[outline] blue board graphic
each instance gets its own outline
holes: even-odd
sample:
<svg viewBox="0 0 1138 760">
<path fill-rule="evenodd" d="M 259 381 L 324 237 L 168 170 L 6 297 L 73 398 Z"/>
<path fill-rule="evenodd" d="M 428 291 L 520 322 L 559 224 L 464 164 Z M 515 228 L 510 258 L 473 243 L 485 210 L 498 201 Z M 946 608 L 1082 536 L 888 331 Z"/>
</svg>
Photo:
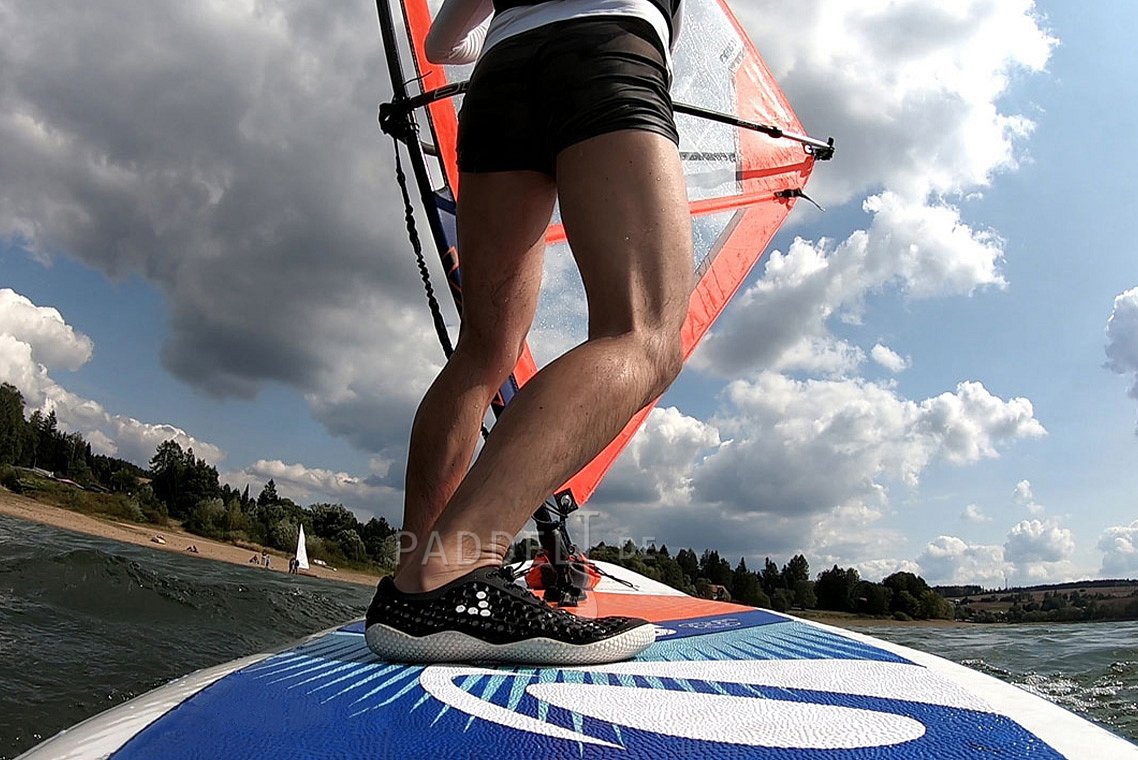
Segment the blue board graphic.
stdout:
<svg viewBox="0 0 1138 760">
<path fill-rule="evenodd" d="M 116 760 L 221 757 L 400 757 L 463 758 L 492 756 L 496 760 L 547 758 L 638 758 L 711 757 L 787 760 L 880 760 L 884 758 L 1059 758 L 1063 756 L 1014 721 L 988 709 L 982 699 L 902 656 L 821 628 L 760 611 L 660 623 L 657 643 L 634 661 L 579 669 L 494 668 L 462 665 L 422 666 L 381 663 L 366 649 L 361 624 L 350 625 L 227 676 L 171 710 L 110 755 Z"/>
</svg>

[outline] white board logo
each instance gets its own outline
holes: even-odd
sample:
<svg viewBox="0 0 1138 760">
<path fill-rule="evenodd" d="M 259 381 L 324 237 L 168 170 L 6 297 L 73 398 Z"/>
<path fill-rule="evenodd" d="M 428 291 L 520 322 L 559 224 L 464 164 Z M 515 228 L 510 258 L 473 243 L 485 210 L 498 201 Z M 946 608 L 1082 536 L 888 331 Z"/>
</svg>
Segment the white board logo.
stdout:
<svg viewBox="0 0 1138 760">
<path fill-rule="evenodd" d="M 538 681 L 525 686 L 526 693 L 546 704 L 617 726 L 683 739 L 760 747 L 806 749 L 856 749 L 888 746 L 921 738 L 926 727 L 915 719 L 894 713 L 830 704 L 768 698 L 755 691 L 755 696 L 627 685 L 633 676 L 655 679 L 672 679 L 681 684 L 690 681 L 792 689 L 919 702 L 932 705 L 990 712 L 989 705 L 945 679 L 917 665 L 876 661 L 827 659 L 814 660 L 643 662 L 634 661 L 572 670 L 589 676 L 571 681 Z M 438 665 L 423 669 L 418 680 L 426 692 L 445 704 L 468 715 L 519 731 L 618 749 L 621 745 L 500 706 L 463 689 L 457 682 L 472 676 L 504 675 L 503 671 L 482 668 Z M 533 679 L 532 673 L 507 673 L 508 678 Z"/>
<path fill-rule="evenodd" d="M 715 630 L 722 630 L 739 627 L 743 624 L 737 618 L 715 618 L 714 619 L 693 621 L 678 624 L 678 627 L 694 630 L 706 631 Z"/>
</svg>

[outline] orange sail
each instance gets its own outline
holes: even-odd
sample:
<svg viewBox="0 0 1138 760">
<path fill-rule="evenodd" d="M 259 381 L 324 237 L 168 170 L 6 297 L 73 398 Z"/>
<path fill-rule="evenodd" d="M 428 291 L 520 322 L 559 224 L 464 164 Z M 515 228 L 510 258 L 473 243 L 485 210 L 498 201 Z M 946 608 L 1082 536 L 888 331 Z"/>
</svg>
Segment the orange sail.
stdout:
<svg viewBox="0 0 1138 760">
<path fill-rule="evenodd" d="M 695 276 L 682 338 L 687 359 L 757 262 L 800 195 L 816 160 L 832 154 L 832 145 L 800 136 L 803 128 L 759 54 L 723 0 L 686 0 L 682 34 L 673 52 L 675 76 L 671 93 L 676 103 L 681 155 L 687 180 L 693 235 Z M 410 151 L 421 150 L 418 178 L 427 216 L 461 310 L 460 252 L 455 250 L 453 212 L 458 183 L 455 149 L 461 83 L 469 78 L 472 66 L 441 66 L 427 62 L 422 45 L 441 0 L 379 0 L 381 24 L 385 22 L 384 2 L 402 28 L 384 29 L 389 60 L 405 70 L 404 82 L 396 83 L 396 97 L 424 103 L 416 118 L 419 141 L 403 140 Z M 546 284 L 526 352 L 497 401 L 504 403 L 545 363 L 584 338 L 586 313 L 583 291 L 563 262 L 571 261 L 563 228 L 556 213 L 547 234 L 548 247 Z M 652 405 L 640 411 L 611 443 L 557 492 L 557 505 L 563 513 L 585 503 L 648 415 Z"/>
</svg>

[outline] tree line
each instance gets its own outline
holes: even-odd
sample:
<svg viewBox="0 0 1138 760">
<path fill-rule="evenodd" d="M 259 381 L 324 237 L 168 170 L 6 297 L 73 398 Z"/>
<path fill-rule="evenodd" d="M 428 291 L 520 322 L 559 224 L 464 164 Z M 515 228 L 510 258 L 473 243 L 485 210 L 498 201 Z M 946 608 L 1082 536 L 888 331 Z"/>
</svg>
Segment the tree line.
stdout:
<svg viewBox="0 0 1138 760">
<path fill-rule="evenodd" d="M 249 542 L 291 552 L 296 548 L 300 526 L 305 528 L 307 549 L 310 556 L 339 564 L 376 565 L 382 568 L 393 568 L 397 557 L 396 531 L 383 517 L 373 517 L 364 524 L 342 504 L 318 503 L 303 507 L 277 492 L 275 483 L 271 478 L 254 498 L 248 486 L 240 490 L 220 483 L 216 469 L 195 455 L 192 448 L 184 450 L 173 439 L 159 445 L 150 462 L 150 488 L 155 498 L 166 507 L 169 517 L 180 520 L 185 530 L 210 538 L 238 543 Z"/>
<path fill-rule="evenodd" d="M 305 527 L 308 555 L 336 564 L 375 565 L 381 568 L 393 568 L 397 554 L 395 531 L 382 517 L 362 523 L 342 504 L 318 503 L 303 507 L 277 493 L 274 481 L 270 479 L 254 498 L 248 486 L 240 490 L 219 482 L 218 470 L 172 439 L 158 445 L 147 470 L 125 460 L 94 453 L 80 434 L 60 431 L 54 410 L 45 415 L 37 410 L 26 419 L 23 395 L 8 382 L 0 385 L 0 484 L 17 493 L 26 489 L 17 467 L 49 472 L 56 479 L 67 479 L 94 493 L 99 503 L 90 510 L 106 511 L 125 519 L 165 526 L 170 518 L 178 520 L 186 530 L 207 538 L 264 546 L 290 552 L 295 549 L 301 524 Z M 84 508 L 89 502 L 66 505 Z"/>
<path fill-rule="evenodd" d="M 781 567 L 768 556 L 759 570 L 750 570 L 744 556 L 734 566 L 716 550 L 706 549 L 699 555 L 691 548 L 682 548 L 673 555 L 666 545 L 641 547 L 630 540 L 620 546 L 611 546 L 601 542 L 585 552 L 590 559 L 616 564 L 692 595 L 785 612 L 794 609 L 812 609 L 894 617 L 898 619 L 953 619 L 955 612 L 954 606 L 934 590 L 919 576 L 909 572 L 897 572 L 876 583 L 863 580 L 856 568 L 841 568 L 836 565 L 811 577 L 808 560 L 801 554 L 795 555 Z M 518 558 L 532 557 L 540 547 L 535 539 L 527 538 L 515 543 L 512 554 Z"/>
<path fill-rule="evenodd" d="M 115 475 L 121 471 L 120 482 L 145 476 L 145 470 L 127 461 L 93 453 L 90 446 L 80 434 L 60 431 L 54 410 L 45 415 L 37 409 L 28 419 L 24 417 L 25 406 L 23 396 L 12 384 L 2 383 L 0 387 L 0 466 L 16 466 L 39 469 L 53 473 L 55 477 L 69 479 L 96 490 L 110 490 L 115 483 Z M 9 472 L 5 478 L 12 483 L 12 476 Z"/>
<path fill-rule="evenodd" d="M 1111 581 L 1109 588 L 1101 583 L 1091 582 L 1065 590 L 1058 590 L 1055 586 L 1022 588 L 1000 593 L 962 597 L 957 603 L 957 618 L 980 623 L 1088 622 L 1138 619 L 1138 584 L 1132 581 Z M 1061 584 L 1068 588 L 1074 584 Z"/>
<path fill-rule="evenodd" d="M 0 482 L 12 490 L 20 490 L 20 480 L 10 466 L 40 468 L 92 490 L 105 492 L 126 511 L 118 516 L 164 526 L 173 517 L 187 530 L 207 538 L 266 546 L 289 552 L 295 548 L 300 526 L 304 525 L 309 555 L 333 563 L 393 569 L 398 549 L 395 529 L 381 517 L 362 523 L 342 504 L 317 503 L 304 507 L 279 494 L 271 478 L 254 497 L 248 486 L 239 490 L 220 482 L 217 469 L 172 439 L 159 444 L 146 470 L 124 460 L 95 454 L 79 434 L 59 431 L 54 412 L 44 415 L 38 410 L 25 420 L 23 398 L 15 386 L 0 384 Z M 798 553 L 780 568 L 769 556 L 759 570 L 751 570 L 743 557 L 734 567 L 716 550 L 681 549 L 673 557 L 666 546 L 639 547 L 630 541 L 619 547 L 600 543 L 586 552 L 593 560 L 613 562 L 690 594 L 776 610 L 815 609 L 910 618 L 952 618 L 954 608 L 912 572 L 894 573 L 878 584 L 861 579 L 856 569 L 835 566 L 812 577 L 806 557 Z M 531 538 L 516 543 L 511 559 L 532 558 L 539 545 Z"/>
</svg>

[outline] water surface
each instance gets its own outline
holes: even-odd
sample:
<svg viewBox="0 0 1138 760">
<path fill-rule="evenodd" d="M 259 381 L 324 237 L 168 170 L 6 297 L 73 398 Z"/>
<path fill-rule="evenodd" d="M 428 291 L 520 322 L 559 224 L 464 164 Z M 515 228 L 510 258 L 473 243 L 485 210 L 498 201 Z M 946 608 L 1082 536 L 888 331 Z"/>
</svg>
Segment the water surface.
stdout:
<svg viewBox="0 0 1138 760">
<path fill-rule="evenodd" d="M 7 760 L 77 722 L 189 672 L 286 645 L 303 636 L 363 615 L 372 593 L 369 588 L 288 575 L 123 544 L 0 516 L 0 760 Z M 862 629 L 867 633 L 950 659 L 1022 686 L 1138 742 L 1138 623 L 1082 624 L 927 628 L 883 627 Z"/>
<path fill-rule="evenodd" d="M 129 545 L 0 516 L 0 758 L 10 758 L 79 721 L 194 670 L 285 645 L 301 637 L 363 615 L 372 593 L 368 588 L 267 571 Z"/>
</svg>

